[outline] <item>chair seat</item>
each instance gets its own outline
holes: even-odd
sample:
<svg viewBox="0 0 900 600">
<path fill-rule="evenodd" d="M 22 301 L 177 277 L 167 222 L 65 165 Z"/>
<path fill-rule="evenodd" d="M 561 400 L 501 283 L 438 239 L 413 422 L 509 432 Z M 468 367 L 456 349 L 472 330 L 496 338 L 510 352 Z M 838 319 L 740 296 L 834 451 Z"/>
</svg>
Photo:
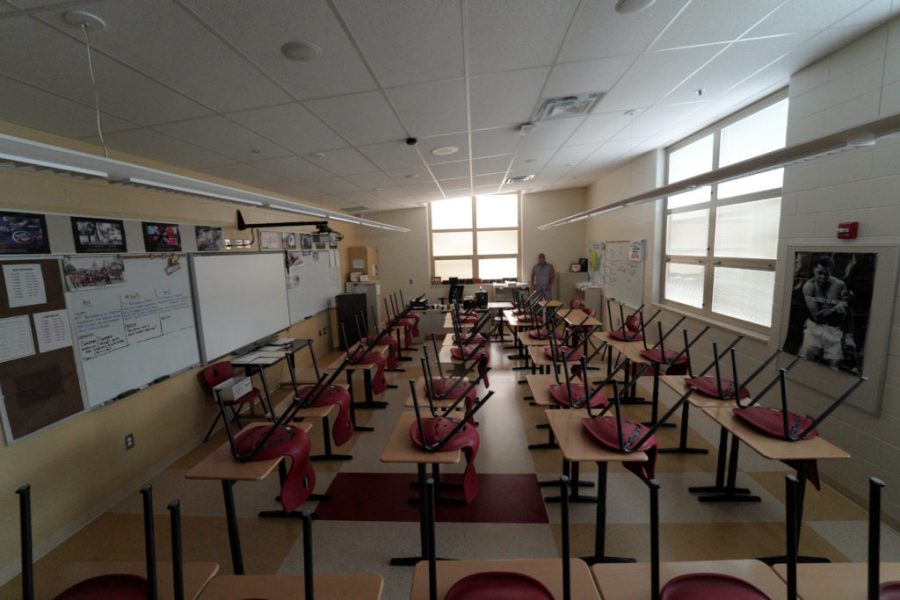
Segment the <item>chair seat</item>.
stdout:
<svg viewBox="0 0 900 600">
<path fill-rule="evenodd" d="M 682 354 L 676 358 L 678 353 L 671 351 L 666 351 L 664 356 L 661 350 L 657 349 L 642 350 L 640 355 L 651 363 L 663 365 L 676 365 L 680 366 L 688 364 L 686 354 Z"/>
<path fill-rule="evenodd" d="M 779 409 L 761 406 L 757 406 L 743 408 L 734 408 L 733 412 L 736 417 L 756 430 L 777 439 L 796 439 L 799 433 L 806 430 L 812 423 L 812 419 L 797 414 L 792 412 L 788 412 L 788 434 L 785 436 L 783 411 Z M 806 435 L 804 439 L 811 439 L 818 435 L 818 431 L 814 429 Z"/>
<path fill-rule="evenodd" d="M 751 584 L 732 576 L 715 573 L 694 573 L 673 578 L 664 586 L 660 593 L 660 600 L 772 600 L 767 595 Z"/>
<path fill-rule="evenodd" d="M 457 581 L 446 594 L 445 600 L 554 600 L 552 593 L 539 581 L 525 574 L 509 572 L 483 572 L 467 576 Z"/>
<path fill-rule="evenodd" d="M 144 577 L 128 574 L 109 574 L 91 578 L 74 585 L 57 596 L 54 600 L 146 600 L 148 596 L 148 582 Z"/>
</svg>

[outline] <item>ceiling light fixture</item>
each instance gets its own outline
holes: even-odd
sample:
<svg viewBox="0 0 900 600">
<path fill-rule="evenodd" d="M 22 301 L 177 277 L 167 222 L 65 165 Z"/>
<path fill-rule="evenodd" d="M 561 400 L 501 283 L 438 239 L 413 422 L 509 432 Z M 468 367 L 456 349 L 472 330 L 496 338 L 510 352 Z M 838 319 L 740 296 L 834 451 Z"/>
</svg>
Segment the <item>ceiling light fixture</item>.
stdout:
<svg viewBox="0 0 900 600">
<path fill-rule="evenodd" d="M 622 14 L 626 14 L 638 12 L 647 8 L 654 4 L 655 0 L 618 0 L 615 7 L 616 12 Z"/>
<path fill-rule="evenodd" d="M 106 26 L 105 21 L 99 17 L 89 12 L 80 10 L 66 11 L 63 15 L 64 20 L 69 24 L 78 27 L 84 26 L 91 31 L 98 31 L 103 30 Z"/>
<path fill-rule="evenodd" d="M 292 41 L 284 44 L 281 48 L 281 53 L 290 60 L 301 62 L 306 62 L 314 60 L 322 55 L 322 48 L 310 42 L 298 41 Z"/>
<path fill-rule="evenodd" d="M 459 151 L 459 148 L 455 146 L 441 146 L 443 147 L 438 147 L 431 150 L 431 154 L 435 156 L 447 156 L 455 154 Z"/>
</svg>

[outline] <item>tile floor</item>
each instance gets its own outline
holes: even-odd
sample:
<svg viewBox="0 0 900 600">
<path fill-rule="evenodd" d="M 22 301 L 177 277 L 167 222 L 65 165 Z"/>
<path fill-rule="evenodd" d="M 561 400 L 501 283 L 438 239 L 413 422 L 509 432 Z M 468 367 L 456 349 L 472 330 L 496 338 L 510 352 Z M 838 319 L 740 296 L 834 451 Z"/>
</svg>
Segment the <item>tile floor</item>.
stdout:
<svg viewBox="0 0 900 600">
<path fill-rule="evenodd" d="M 388 374 L 399 387 L 385 392 L 388 409 L 358 412 L 358 421 L 376 428 L 372 433 L 358 433 L 339 452 L 353 454 L 352 462 L 316 462 L 317 491 L 327 491 L 339 472 L 342 476 L 333 491 L 356 490 L 360 521 L 345 507 L 339 512 L 343 520 L 317 520 L 314 525 L 316 568 L 321 573 L 373 571 L 385 576 L 384 599 L 401 600 L 409 597 L 412 568 L 388 566 L 389 557 L 415 554 L 419 541 L 418 524 L 413 520 L 376 521 L 368 508 L 379 485 L 408 486 L 409 477 L 398 478 L 387 474 L 415 474 L 415 467 L 380 463 L 379 457 L 408 393 L 408 380 L 420 375 L 417 359 L 404 365 L 406 372 Z M 783 553 L 783 465 L 768 461 L 745 449 L 741 454 L 739 485 L 749 487 L 763 500 L 757 504 L 700 504 L 686 487 L 713 483 L 714 455 L 660 455 L 656 475 L 661 484 L 661 552 L 664 560 L 743 558 Z M 527 450 L 527 443 L 546 441 L 546 431 L 534 427 L 543 421 L 543 410 L 524 401 L 529 386 L 516 383 L 522 373 L 513 371 L 508 350 L 494 342 L 490 379 L 495 395 L 478 415 L 482 443 L 476 462 L 479 474 L 536 476 L 539 481 L 559 477 L 562 456 L 555 450 Z M 167 502 L 181 498 L 186 560 L 219 562 L 222 574 L 232 572 L 219 482 L 187 481 L 183 475 L 225 439 L 221 431 L 209 442 L 198 446 L 153 479 L 158 550 L 162 560 L 169 556 Z M 438 522 L 437 529 L 439 555 L 455 558 L 533 558 L 558 556 L 559 505 L 541 503 L 546 516 L 517 523 L 515 516 L 476 522 Z M 258 510 L 277 508 L 278 479 L 274 475 L 259 483 L 239 483 L 234 487 L 247 574 L 301 574 L 301 526 L 299 521 L 257 518 Z M 73 560 L 142 560 L 140 501 L 136 493 L 36 562 L 37 587 L 63 563 Z M 865 511 L 825 485 L 820 492 L 809 491 L 800 552 L 841 561 L 866 558 Z M 648 503 L 644 483 L 615 463 L 608 469 L 607 554 L 647 560 L 649 556 Z M 573 552 L 578 556 L 592 553 L 595 506 L 588 504 L 572 505 Z M 691 445 L 713 449 L 719 435 L 714 424 L 697 413 L 691 421 Z M 900 561 L 900 535 L 885 525 L 882 543 L 882 560 Z M 19 583 L 16 579 L 0 589 L 0 599 L 19 598 Z M 664 429 L 659 435 L 661 447 L 675 444 L 677 431 Z M 626 417 L 648 418 L 648 407 L 629 407 Z M 317 421 L 312 430 L 314 449 L 321 448 L 321 427 Z M 591 481 L 597 472 L 593 465 L 582 466 L 583 479 Z M 407 493 L 393 489 L 384 493 L 401 500 Z M 348 477 L 353 474 L 383 474 L 382 478 Z M 443 470 L 449 473 L 461 473 L 462 466 Z M 517 498 L 509 497 L 511 515 Z M 550 495 L 554 490 L 541 487 L 541 494 Z M 368 481 L 364 487 L 347 481 Z"/>
</svg>

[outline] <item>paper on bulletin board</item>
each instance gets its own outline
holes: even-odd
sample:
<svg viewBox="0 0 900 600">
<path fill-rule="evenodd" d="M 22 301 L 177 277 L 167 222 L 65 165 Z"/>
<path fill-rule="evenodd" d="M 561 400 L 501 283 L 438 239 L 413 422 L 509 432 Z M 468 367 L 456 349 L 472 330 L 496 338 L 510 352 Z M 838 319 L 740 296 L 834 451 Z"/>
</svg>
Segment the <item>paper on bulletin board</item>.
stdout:
<svg viewBox="0 0 900 600">
<path fill-rule="evenodd" d="M 605 250 L 605 242 L 599 242 L 590 244 L 588 256 L 588 271 L 591 283 L 594 285 L 602 285 L 605 280 L 604 266 Z"/>
<path fill-rule="evenodd" d="M 3 274 L 10 308 L 44 304 L 47 302 L 43 277 L 40 264 L 28 264 L 16 263 L 3 265 Z"/>
<path fill-rule="evenodd" d="M 353 259 L 352 262 L 352 269 L 364 269 L 365 267 L 365 260 L 363 259 Z"/>
<path fill-rule="evenodd" d="M 26 315 L 0 319 L 0 363 L 35 355 L 35 349 L 29 320 Z"/>
<path fill-rule="evenodd" d="M 39 351 L 43 353 L 72 346 L 72 342 L 67 311 L 65 309 L 36 313 L 32 315 L 38 342 Z"/>
</svg>

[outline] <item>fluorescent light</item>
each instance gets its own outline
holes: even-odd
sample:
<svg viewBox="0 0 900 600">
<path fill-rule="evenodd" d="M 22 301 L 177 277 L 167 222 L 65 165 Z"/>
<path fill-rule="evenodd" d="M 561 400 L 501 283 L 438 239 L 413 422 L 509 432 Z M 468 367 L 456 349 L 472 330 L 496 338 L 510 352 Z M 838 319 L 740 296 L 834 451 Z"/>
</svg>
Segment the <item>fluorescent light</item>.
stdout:
<svg viewBox="0 0 900 600">
<path fill-rule="evenodd" d="M 110 176 L 107 172 L 57 163 L 0 152 L 0 159 L 2 159 L 21 164 L 47 168 L 63 172 L 76 173 L 105 179 Z"/>
<path fill-rule="evenodd" d="M 215 193 L 202 190 L 165 183 L 139 178 L 129 178 L 125 181 L 132 184 L 178 192 L 193 195 L 257 206 L 264 206 L 263 202 L 239 198 L 222 194 Z"/>
</svg>

